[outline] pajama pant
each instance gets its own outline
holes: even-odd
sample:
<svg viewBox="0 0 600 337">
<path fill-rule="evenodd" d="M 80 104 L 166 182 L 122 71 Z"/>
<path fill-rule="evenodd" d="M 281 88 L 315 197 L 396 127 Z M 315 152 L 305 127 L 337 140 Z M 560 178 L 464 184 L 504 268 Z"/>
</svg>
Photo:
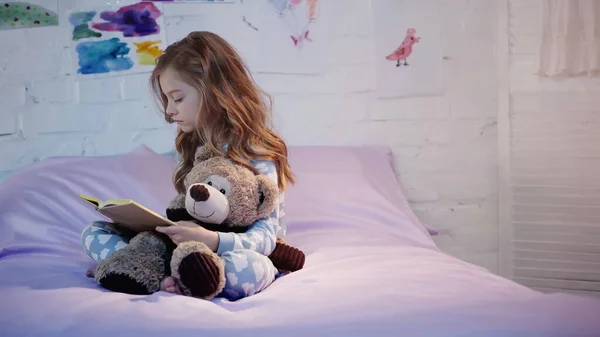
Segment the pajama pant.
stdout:
<svg viewBox="0 0 600 337">
<path fill-rule="evenodd" d="M 258 293 L 270 285 L 279 274 L 269 258 L 255 251 L 246 249 L 241 249 L 225 252 L 220 256 L 224 263 L 224 267 L 226 283 L 224 289 L 217 297 L 223 297 L 229 300 L 234 301 Z M 81 238 L 84 251 L 98 263 L 104 260 L 119 250 L 127 246 L 129 240 L 135 236 L 135 232 L 127 232 L 121 228 L 117 228 L 108 222 L 98 221 L 89 225 L 83 230 Z"/>
</svg>

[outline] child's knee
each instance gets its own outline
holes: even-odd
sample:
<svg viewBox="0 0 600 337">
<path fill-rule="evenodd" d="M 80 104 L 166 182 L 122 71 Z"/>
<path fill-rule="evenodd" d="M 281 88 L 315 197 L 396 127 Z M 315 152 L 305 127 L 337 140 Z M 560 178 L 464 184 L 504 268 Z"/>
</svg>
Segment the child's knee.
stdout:
<svg viewBox="0 0 600 337">
<path fill-rule="evenodd" d="M 81 241 L 83 246 L 88 250 L 93 237 L 99 234 L 103 233 L 108 234 L 106 230 L 106 224 L 101 221 L 96 221 L 87 225 L 81 232 Z"/>
<path fill-rule="evenodd" d="M 90 224 L 83 229 L 81 236 L 81 241 L 85 252 L 93 259 L 97 262 L 100 262 L 119 250 L 125 247 L 128 242 L 127 238 L 121 236 L 111 229 L 110 225 L 104 222 L 98 221 Z"/>
<path fill-rule="evenodd" d="M 86 245 L 86 238 L 90 237 L 94 232 L 98 231 L 97 222 L 92 222 L 82 229 L 81 234 L 81 238 L 82 244 L 84 247 L 89 246 L 89 243 Z M 87 239 L 88 241 L 92 239 L 90 238 L 91 239 Z"/>
<path fill-rule="evenodd" d="M 251 260 L 255 260 L 259 258 L 257 252 L 249 250 L 243 249 L 234 250 L 225 252 L 220 256 L 225 261 L 225 265 L 236 266 L 240 271 L 246 268 Z"/>
<path fill-rule="evenodd" d="M 220 256 L 223 259 L 226 282 L 225 288 L 223 292 L 224 296 L 231 300 L 235 300 L 252 295 L 261 291 L 273 282 L 277 271 L 268 257 L 251 250 L 236 250 L 224 253 Z"/>
<path fill-rule="evenodd" d="M 248 273 L 254 273 L 254 271 L 262 272 L 262 269 L 272 267 L 274 270 L 271 260 L 267 257 L 255 251 L 246 249 L 242 249 L 225 252 L 221 256 L 224 262 L 225 271 L 241 274 Z"/>
<path fill-rule="evenodd" d="M 100 231 L 105 232 L 107 231 L 107 225 L 105 222 L 99 221 L 95 221 L 85 226 L 81 232 L 81 237 L 82 239 L 89 235 L 93 233 L 100 232 Z"/>
</svg>

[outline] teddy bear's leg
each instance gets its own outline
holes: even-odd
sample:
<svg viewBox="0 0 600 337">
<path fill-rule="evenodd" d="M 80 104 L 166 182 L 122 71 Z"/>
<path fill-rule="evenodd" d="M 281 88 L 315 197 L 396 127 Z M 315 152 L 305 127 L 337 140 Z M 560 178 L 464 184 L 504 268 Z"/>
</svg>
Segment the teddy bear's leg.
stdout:
<svg viewBox="0 0 600 337">
<path fill-rule="evenodd" d="M 281 272 L 293 272 L 302 269 L 304 265 L 305 261 L 305 254 L 300 250 L 292 246 L 283 240 L 282 238 L 278 237 L 275 248 L 271 254 L 269 255 L 269 259 L 273 262 L 274 266 Z"/>
<path fill-rule="evenodd" d="M 224 264 L 220 257 L 201 242 L 190 241 L 179 244 L 173 253 L 170 265 L 172 276 L 176 279 L 183 294 L 189 296 L 210 300 L 222 291 L 225 284 L 225 279 Z"/>
<path fill-rule="evenodd" d="M 169 272 L 168 267 L 168 263 L 170 256 L 168 248 L 167 241 L 158 234 L 153 232 L 143 232 L 132 238 L 127 246 L 121 249 L 99 264 L 95 274 L 95 278 L 98 283 L 105 288 L 113 291 L 134 294 L 150 294 L 158 291 L 160 287 L 160 282 Z"/>
</svg>

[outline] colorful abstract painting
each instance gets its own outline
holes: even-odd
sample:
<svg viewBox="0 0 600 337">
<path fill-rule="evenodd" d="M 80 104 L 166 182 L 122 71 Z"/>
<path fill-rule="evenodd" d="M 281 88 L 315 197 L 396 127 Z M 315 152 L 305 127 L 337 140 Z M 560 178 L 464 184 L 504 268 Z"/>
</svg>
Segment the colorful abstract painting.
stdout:
<svg viewBox="0 0 600 337">
<path fill-rule="evenodd" d="M 114 8 L 96 8 L 85 11 L 69 12 L 68 19 L 72 29 L 70 37 L 73 53 L 73 58 L 76 62 L 74 70 L 78 76 L 93 77 L 99 77 L 147 72 L 152 71 L 157 57 L 161 55 L 166 46 L 166 35 L 164 27 L 162 4 L 146 1 Z"/>
<path fill-rule="evenodd" d="M 45 1 L 41 0 L 32 0 L 27 2 L 17 1 L 0 1 L 0 30 L 53 26 L 57 26 L 59 23 L 57 12 L 58 12 L 58 2 L 54 0 Z"/>
<path fill-rule="evenodd" d="M 258 49 L 260 54 L 257 63 L 257 71 L 262 72 L 276 72 L 308 74 L 314 74 L 323 73 L 327 66 L 327 49 L 328 45 L 327 36 L 328 23 L 327 18 L 322 15 L 322 3 L 328 0 L 261 0 L 261 5 L 257 17 L 250 22 L 257 27 L 259 45 Z"/>
<path fill-rule="evenodd" d="M 430 96 L 443 94 L 443 74 L 442 65 L 443 59 L 438 8 L 435 0 L 372 0 L 371 6 L 373 15 L 375 48 L 374 53 L 376 75 L 377 97 L 393 97 Z"/>
</svg>

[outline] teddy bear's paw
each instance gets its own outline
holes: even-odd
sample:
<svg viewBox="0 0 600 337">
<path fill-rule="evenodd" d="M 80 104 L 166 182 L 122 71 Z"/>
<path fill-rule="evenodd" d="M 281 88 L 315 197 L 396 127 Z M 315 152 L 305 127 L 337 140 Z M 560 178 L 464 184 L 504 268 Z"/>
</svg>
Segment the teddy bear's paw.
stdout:
<svg viewBox="0 0 600 337">
<path fill-rule="evenodd" d="M 199 242 L 184 242 L 177 247 L 173 253 L 171 261 L 171 267 L 172 275 L 178 282 L 181 290 L 184 295 L 210 300 L 222 291 L 225 285 L 224 265 L 221 259 L 203 243 Z"/>
<path fill-rule="evenodd" d="M 133 294 L 150 294 L 156 292 L 160 289 L 160 282 L 164 277 L 166 273 L 167 262 L 167 253 L 166 244 L 155 234 L 148 232 L 137 234 L 129 244 L 112 255 L 98 265 L 95 276 L 95 280 L 103 287 L 112 291 Z"/>
<path fill-rule="evenodd" d="M 190 215 L 185 207 L 181 208 L 167 208 L 166 211 L 166 215 L 168 219 L 174 222 L 181 221 L 192 221 L 197 220 L 192 216 Z"/>
</svg>

